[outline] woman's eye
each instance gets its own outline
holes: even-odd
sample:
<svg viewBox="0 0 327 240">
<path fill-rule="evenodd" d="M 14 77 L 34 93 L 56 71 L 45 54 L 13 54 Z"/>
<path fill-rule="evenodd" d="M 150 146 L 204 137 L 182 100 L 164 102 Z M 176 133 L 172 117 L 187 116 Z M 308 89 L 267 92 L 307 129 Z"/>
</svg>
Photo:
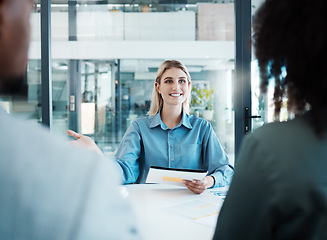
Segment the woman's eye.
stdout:
<svg viewBox="0 0 327 240">
<path fill-rule="evenodd" d="M 179 82 L 184 84 L 185 83 L 187 82 L 184 80 L 179 80 Z"/>
<path fill-rule="evenodd" d="M 172 83 L 172 80 L 167 80 L 166 83 Z"/>
</svg>

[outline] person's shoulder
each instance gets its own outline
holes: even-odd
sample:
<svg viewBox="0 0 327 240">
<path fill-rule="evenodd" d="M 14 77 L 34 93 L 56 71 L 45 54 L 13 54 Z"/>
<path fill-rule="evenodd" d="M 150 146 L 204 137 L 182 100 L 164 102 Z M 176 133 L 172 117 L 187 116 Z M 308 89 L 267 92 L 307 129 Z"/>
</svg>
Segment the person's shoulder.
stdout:
<svg viewBox="0 0 327 240">
<path fill-rule="evenodd" d="M 196 115 L 186 114 L 186 116 L 188 120 L 192 126 L 192 127 L 196 126 L 197 127 L 211 128 L 211 123 L 207 120 L 203 118 L 195 116 Z"/>
<path fill-rule="evenodd" d="M 140 123 L 145 122 L 147 122 L 151 120 L 156 116 L 154 115 L 146 115 L 148 116 L 141 117 L 133 121 L 134 122 Z"/>
<path fill-rule="evenodd" d="M 253 132 L 246 135 L 245 138 L 248 141 L 256 142 L 261 145 L 268 145 L 268 146 L 275 142 L 279 142 L 281 137 L 282 139 L 285 134 L 285 131 L 290 123 L 282 122 L 272 122 L 264 124 L 262 126 L 254 130 Z"/>
<path fill-rule="evenodd" d="M 32 164 L 38 164 L 41 166 L 46 163 L 54 167 L 52 169 L 68 169 L 68 166 L 74 166 L 79 169 L 85 169 L 85 171 L 93 165 L 99 163 L 97 162 L 104 159 L 96 155 L 92 152 L 72 146 L 69 142 L 68 137 L 66 138 L 62 135 L 53 133 L 46 127 L 36 122 L 29 120 L 20 119 L 10 115 L 6 114 L 0 116 L 0 128 L 1 136 L 0 138 L 1 148 L 7 148 L 3 149 L 8 157 L 14 157 L 13 152 L 17 149 L 20 154 L 16 154 L 17 158 L 24 159 Z M 20 159 L 13 159 L 18 161 Z"/>
<path fill-rule="evenodd" d="M 146 125 L 148 125 L 146 126 L 150 125 L 151 122 L 155 116 L 151 115 L 147 115 L 149 116 L 146 116 L 139 118 L 135 120 L 130 124 L 135 125 L 141 126 Z"/>
<path fill-rule="evenodd" d="M 317 179 L 322 177 L 317 175 L 319 171 L 316 163 L 317 159 L 323 163 L 323 156 L 326 156 L 326 141 L 319 138 L 315 133 L 312 125 L 303 116 L 283 122 L 274 122 L 266 124 L 256 130 L 252 133 L 246 135 L 242 141 L 242 145 L 238 159 L 239 163 L 244 162 L 244 168 L 251 166 L 257 166 L 259 171 L 264 172 L 266 176 L 271 178 L 276 183 L 280 186 L 291 189 L 299 182 L 302 182 L 301 186 L 306 185 L 304 175 L 308 176 L 308 178 Z"/>
<path fill-rule="evenodd" d="M 186 114 L 187 117 L 190 122 L 194 122 L 204 124 L 210 124 L 210 122 L 203 118 L 195 116 L 196 115 Z"/>
<path fill-rule="evenodd" d="M 271 123 L 266 123 L 264 124 L 260 127 L 254 130 L 251 135 L 256 137 L 263 136 L 269 134 L 269 135 L 274 134 L 279 134 L 279 131 L 284 128 L 288 124 L 285 122 L 269 122 Z"/>
<path fill-rule="evenodd" d="M 252 133 L 245 137 L 247 142 L 251 142 L 255 143 L 255 146 L 260 147 L 268 151 L 272 151 L 278 148 L 280 152 L 286 152 L 292 149 L 298 149 L 298 151 L 303 151 L 309 148 L 309 146 L 313 146 L 320 142 L 318 137 L 317 137 L 311 124 L 303 119 L 302 117 L 297 117 L 297 118 L 283 122 L 274 122 L 265 124 L 257 129 Z M 304 149 L 299 149 L 299 146 L 308 146 Z"/>
<path fill-rule="evenodd" d="M 284 137 L 297 135 L 302 133 L 306 134 L 307 130 L 312 132 L 312 127 L 303 120 L 303 118 L 299 117 L 294 119 L 286 121 L 280 122 L 273 122 L 265 124 L 257 129 L 252 133 L 252 136 L 256 138 L 266 138 L 268 135 L 270 139 L 279 138 L 279 139 Z"/>
<path fill-rule="evenodd" d="M 48 137 L 50 133 L 50 132 L 45 126 L 40 123 L 37 123 L 36 120 L 31 120 L 21 119 L 17 117 L 7 114 L 1 114 L 0 119 L 0 126 L 2 129 L 2 135 L 8 137 L 12 137 L 11 140 L 15 140 L 16 144 L 18 144 L 25 141 L 29 138 L 30 138 L 41 140 Z M 31 142 L 32 141 L 28 141 L 25 143 L 30 144 Z M 41 143 L 45 143 L 42 140 Z"/>
</svg>

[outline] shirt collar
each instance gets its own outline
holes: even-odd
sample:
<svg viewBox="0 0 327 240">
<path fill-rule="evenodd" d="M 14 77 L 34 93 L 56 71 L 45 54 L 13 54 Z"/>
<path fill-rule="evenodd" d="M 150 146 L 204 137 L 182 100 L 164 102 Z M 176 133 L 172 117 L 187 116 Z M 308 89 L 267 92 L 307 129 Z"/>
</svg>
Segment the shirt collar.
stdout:
<svg viewBox="0 0 327 240">
<path fill-rule="evenodd" d="M 152 116 L 152 118 L 151 122 L 149 126 L 151 128 L 158 127 L 156 126 L 161 125 L 162 121 L 161 122 L 160 111 L 162 110 L 159 110 L 159 111 L 156 115 Z"/>
<path fill-rule="evenodd" d="M 160 127 L 164 130 L 170 129 L 162 122 L 160 114 L 161 112 L 161 108 L 158 113 L 155 115 L 153 117 L 149 127 L 152 128 L 156 127 L 160 125 Z M 182 125 L 189 129 L 192 129 L 192 126 L 189 119 L 189 115 L 186 114 L 183 109 L 182 115 L 183 113 L 182 119 L 180 123 L 174 127 L 174 129 L 180 127 Z"/>
<path fill-rule="evenodd" d="M 180 124 L 185 126 L 186 128 L 191 129 L 192 129 L 192 126 L 189 119 L 189 115 L 184 112 L 184 109 L 183 111 L 183 116 Z"/>
</svg>

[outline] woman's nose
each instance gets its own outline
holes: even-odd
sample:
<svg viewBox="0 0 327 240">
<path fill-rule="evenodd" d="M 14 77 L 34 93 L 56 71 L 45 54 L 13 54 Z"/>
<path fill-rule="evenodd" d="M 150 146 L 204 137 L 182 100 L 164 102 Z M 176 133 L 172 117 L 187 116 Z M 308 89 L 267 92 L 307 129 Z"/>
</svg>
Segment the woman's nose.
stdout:
<svg viewBox="0 0 327 240">
<path fill-rule="evenodd" d="M 174 82 L 172 86 L 173 90 L 177 90 L 178 88 L 178 83 L 176 82 Z"/>
</svg>

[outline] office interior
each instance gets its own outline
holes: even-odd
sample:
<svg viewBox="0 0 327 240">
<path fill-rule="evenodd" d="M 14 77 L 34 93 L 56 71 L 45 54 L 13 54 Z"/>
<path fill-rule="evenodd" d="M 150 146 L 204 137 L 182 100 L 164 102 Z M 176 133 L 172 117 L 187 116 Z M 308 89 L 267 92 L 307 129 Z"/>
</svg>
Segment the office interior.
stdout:
<svg viewBox="0 0 327 240">
<path fill-rule="evenodd" d="M 243 27 L 245 19 L 251 26 L 251 17 L 263 0 L 200 0 L 132 0 L 126 1 L 54 0 L 50 1 L 47 18 L 51 19 L 46 40 L 44 36 L 42 9 L 45 1 L 38 0 L 30 19 L 32 28 L 28 67 L 26 73 L 28 88 L 27 97 L 23 99 L 10 97 L 1 97 L 0 102 L 4 109 L 10 114 L 49 126 L 52 132 L 65 136 L 68 128 L 92 137 L 105 154 L 112 155 L 115 151 L 126 130 L 134 119 L 145 117 L 149 108 L 154 81 L 159 65 L 166 59 L 176 59 L 184 63 L 189 70 L 192 80 L 191 114 L 204 118 L 212 124 L 215 132 L 232 163 L 238 150 L 238 144 L 244 134 L 273 119 L 273 111 L 270 86 L 267 95 L 263 96 L 259 90 L 259 78 L 256 62 L 252 52 L 248 54 L 249 58 L 245 60 L 237 56 L 244 51 L 252 51 L 247 47 L 249 43 L 243 35 Z M 48 59 L 44 59 L 42 51 L 45 41 L 50 47 Z M 243 113 L 247 107 L 251 115 L 262 117 L 249 119 Z M 239 71 L 237 66 L 247 65 L 248 71 Z M 288 118 L 286 110 L 282 110 L 281 120 Z M 49 113 L 49 122 L 44 122 L 44 111 Z M 48 67 L 50 71 L 44 75 L 43 70 Z"/>
</svg>

